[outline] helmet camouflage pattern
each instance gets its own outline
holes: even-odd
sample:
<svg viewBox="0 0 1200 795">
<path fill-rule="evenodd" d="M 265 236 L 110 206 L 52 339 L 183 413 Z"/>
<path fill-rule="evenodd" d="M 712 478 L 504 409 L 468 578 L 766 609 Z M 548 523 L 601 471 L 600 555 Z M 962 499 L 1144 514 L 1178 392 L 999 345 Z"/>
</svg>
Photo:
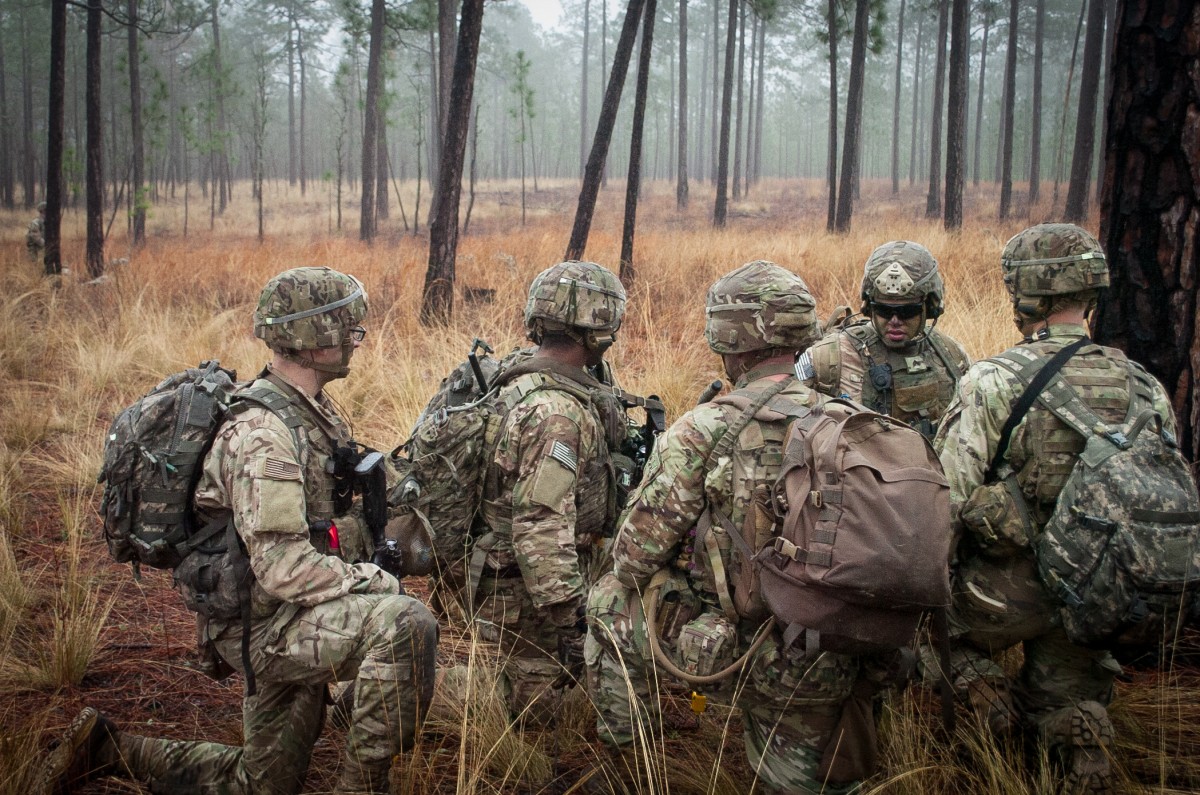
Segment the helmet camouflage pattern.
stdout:
<svg viewBox="0 0 1200 795">
<path fill-rule="evenodd" d="M 1049 223 L 1031 227 L 1017 234 L 1008 241 L 1002 254 L 1003 279 L 1007 290 L 1014 298 L 1065 295 L 1093 290 L 1109 286 L 1109 276 L 1105 255 L 1099 242 L 1087 231 L 1073 224 Z"/>
<path fill-rule="evenodd" d="M 594 331 L 616 331 L 620 327 L 625 310 L 626 298 L 624 287 L 614 274 L 593 262 L 567 261 L 549 267 L 536 276 L 531 284 L 524 314 L 524 324 L 527 331 L 534 332 L 536 328 L 553 331 L 560 331 L 572 328 Z"/>
<path fill-rule="evenodd" d="M 366 294 L 362 284 L 354 277 L 326 267 L 301 267 L 285 271 L 272 278 L 262 290 L 254 316 L 254 334 L 274 350 L 295 351 L 340 347 L 349 339 L 349 332 L 361 322 L 368 310 Z"/>
<path fill-rule="evenodd" d="M 939 272 L 937 261 L 929 250 L 920 244 L 911 241 L 897 240 L 882 244 L 873 251 L 866 261 L 861 289 L 861 297 L 864 303 L 875 301 L 894 303 L 925 303 L 927 315 L 931 318 L 936 318 L 943 312 L 944 284 Z"/>
<path fill-rule="evenodd" d="M 746 264 L 722 277 L 711 286 L 706 297 L 706 339 L 711 349 L 718 354 L 731 354 L 774 348 L 805 349 L 820 337 L 820 329 L 815 310 L 816 302 L 802 278 L 773 262 L 758 260 Z"/>
</svg>

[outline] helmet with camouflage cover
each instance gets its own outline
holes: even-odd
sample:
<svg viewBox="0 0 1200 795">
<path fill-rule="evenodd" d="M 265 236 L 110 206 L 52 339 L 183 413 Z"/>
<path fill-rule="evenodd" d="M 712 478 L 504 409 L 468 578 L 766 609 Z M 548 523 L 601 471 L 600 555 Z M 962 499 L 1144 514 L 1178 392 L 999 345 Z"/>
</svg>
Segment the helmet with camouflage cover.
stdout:
<svg viewBox="0 0 1200 795">
<path fill-rule="evenodd" d="M 254 316 L 254 333 L 273 350 L 302 365 L 325 371 L 308 359 L 295 355 L 302 351 L 341 347 L 345 352 L 342 366 L 328 371 L 343 374 L 348 371 L 349 352 L 353 350 L 353 331 L 367 314 L 368 308 L 365 290 L 361 282 L 353 276 L 325 267 L 301 267 L 285 271 L 272 278 L 262 290 Z"/>
<path fill-rule="evenodd" d="M 706 318 L 705 335 L 710 348 L 718 354 L 732 354 L 776 348 L 800 351 L 805 349 L 820 337 L 820 326 L 815 312 L 816 302 L 802 278 L 773 262 L 758 260 L 746 264 L 720 278 L 709 288 L 706 299 Z"/>
<path fill-rule="evenodd" d="M 873 301 L 892 303 L 924 303 L 927 318 L 935 320 L 943 313 L 944 284 L 938 269 L 938 262 L 926 247 L 912 241 L 894 240 L 877 247 L 866 260 L 861 290 L 864 314 L 869 314 L 869 303 Z"/>
<path fill-rule="evenodd" d="M 1061 223 L 1048 223 L 1033 226 L 1017 234 L 1008 241 L 1002 253 L 1003 281 L 1019 313 L 1043 317 L 1049 310 L 1051 297 L 1081 294 L 1090 301 L 1094 299 L 1096 290 L 1109 286 L 1109 275 L 1105 255 L 1099 242 L 1087 231 L 1073 224 Z"/>
<path fill-rule="evenodd" d="M 536 276 L 531 284 L 524 313 L 524 324 L 530 339 L 539 345 L 545 332 L 563 333 L 592 349 L 604 349 L 612 344 L 624 316 L 626 297 L 624 287 L 615 275 L 594 262 L 565 261 L 549 267 Z"/>
</svg>

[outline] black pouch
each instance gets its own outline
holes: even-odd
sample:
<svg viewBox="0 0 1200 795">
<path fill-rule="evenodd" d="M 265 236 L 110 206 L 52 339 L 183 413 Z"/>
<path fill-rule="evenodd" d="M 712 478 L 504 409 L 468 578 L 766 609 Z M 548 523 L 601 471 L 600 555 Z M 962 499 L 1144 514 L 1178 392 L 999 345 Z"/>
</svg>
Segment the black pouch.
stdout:
<svg viewBox="0 0 1200 795">
<path fill-rule="evenodd" d="M 844 702 L 841 715 L 823 752 L 817 776 L 819 780 L 838 787 L 848 785 L 867 778 L 877 770 L 879 756 L 877 731 L 874 710 L 874 688 L 870 683 L 861 681 L 856 683 L 849 698 Z"/>
</svg>

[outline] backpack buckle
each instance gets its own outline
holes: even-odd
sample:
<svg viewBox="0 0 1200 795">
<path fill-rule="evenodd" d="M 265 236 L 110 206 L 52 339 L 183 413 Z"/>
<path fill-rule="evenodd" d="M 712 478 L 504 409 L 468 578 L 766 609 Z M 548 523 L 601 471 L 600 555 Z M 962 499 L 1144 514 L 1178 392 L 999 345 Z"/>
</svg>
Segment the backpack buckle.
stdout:
<svg viewBox="0 0 1200 795">
<path fill-rule="evenodd" d="M 817 490 L 812 490 L 809 495 L 811 504 L 817 508 L 821 508 L 824 502 L 821 491 Z"/>
<path fill-rule="evenodd" d="M 1121 431 L 1112 431 L 1106 430 L 1103 434 L 1107 439 L 1121 450 L 1125 450 L 1133 445 Z"/>
</svg>

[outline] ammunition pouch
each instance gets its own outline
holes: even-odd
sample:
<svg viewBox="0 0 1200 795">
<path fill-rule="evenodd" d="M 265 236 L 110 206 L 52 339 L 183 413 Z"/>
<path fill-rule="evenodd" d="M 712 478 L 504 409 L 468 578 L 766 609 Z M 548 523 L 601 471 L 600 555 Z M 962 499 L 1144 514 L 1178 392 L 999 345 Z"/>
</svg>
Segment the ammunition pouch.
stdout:
<svg viewBox="0 0 1200 795">
<path fill-rule="evenodd" d="M 228 621 L 238 619 L 242 613 L 243 590 L 248 591 L 253 578 L 231 518 L 227 522 L 211 523 L 193 537 L 194 548 L 173 571 L 173 577 L 187 607 L 207 620 Z M 241 561 L 245 561 L 245 574 L 240 573 Z"/>
<path fill-rule="evenodd" d="M 970 534 L 969 539 L 985 557 L 995 560 L 1008 558 L 1030 547 L 1037 529 L 1027 503 L 1014 476 L 1010 476 L 975 489 L 964 504 L 960 514 L 961 521 Z"/>
</svg>

